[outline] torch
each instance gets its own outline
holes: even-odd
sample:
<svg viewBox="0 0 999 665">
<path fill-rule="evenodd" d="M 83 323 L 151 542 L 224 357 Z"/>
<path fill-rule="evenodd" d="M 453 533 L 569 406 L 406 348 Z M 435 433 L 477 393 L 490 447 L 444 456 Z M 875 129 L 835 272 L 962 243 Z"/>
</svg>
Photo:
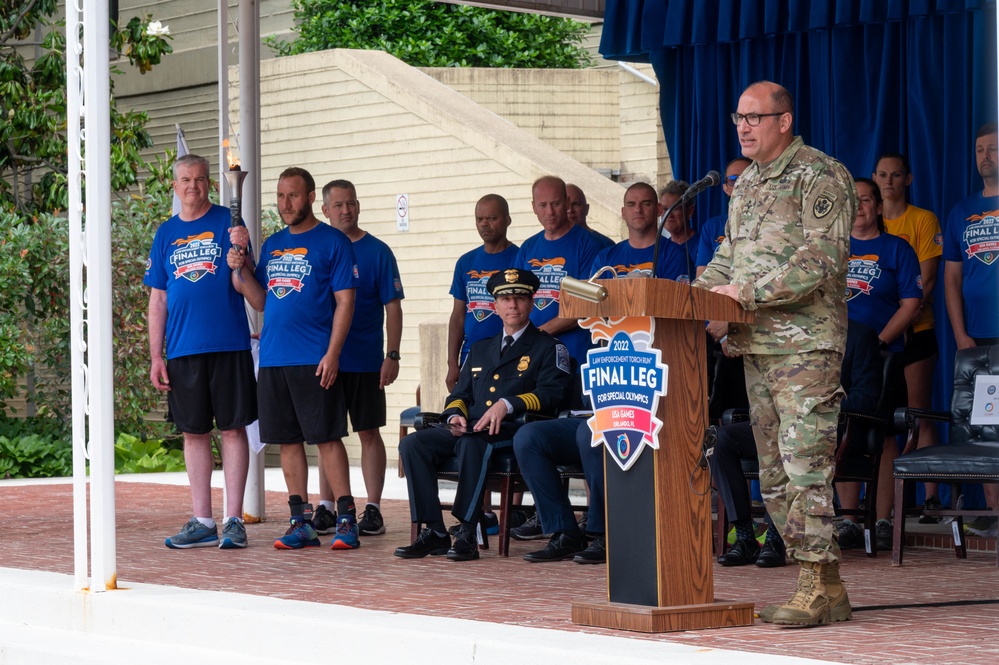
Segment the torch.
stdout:
<svg viewBox="0 0 999 665">
<path fill-rule="evenodd" d="M 241 226 L 242 186 L 244 180 L 249 173 L 241 170 L 238 160 L 234 159 L 231 152 L 228 147 L 228 139 L 224 143 L 226 150 L 227 161 L 229 162 L 229 171 L 222 172 L 228 184 L 230 192 L 230 201 L 231 227 Z M 242 252 L 242 248 L 237 244 L 232 245 L 239 251 Z"/>
</svg>

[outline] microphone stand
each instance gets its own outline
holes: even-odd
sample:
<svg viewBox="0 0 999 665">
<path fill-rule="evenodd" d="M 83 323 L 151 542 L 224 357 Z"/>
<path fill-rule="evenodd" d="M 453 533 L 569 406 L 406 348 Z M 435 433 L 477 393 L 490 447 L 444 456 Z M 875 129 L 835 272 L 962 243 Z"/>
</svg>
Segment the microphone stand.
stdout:
<svg viewBox="0 0 999 665">
<path fill-rule="evenodd" d="M 656 239 L 653 248 L 653 255 L 652 278 L 656 278 L 657 274 L 659 254 L 658 252 L 666 219 L 678 206 L 688 203 L 685 193 L 667 209 L 657 227 Z"/>
</svg>

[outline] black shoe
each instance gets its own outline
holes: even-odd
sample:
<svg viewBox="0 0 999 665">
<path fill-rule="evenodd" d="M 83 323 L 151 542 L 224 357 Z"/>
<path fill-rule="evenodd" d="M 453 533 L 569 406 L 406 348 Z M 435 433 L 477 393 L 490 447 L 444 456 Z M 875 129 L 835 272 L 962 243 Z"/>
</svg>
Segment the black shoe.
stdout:
<svg viewBox="0 0 999 665">
<path fill-rule="evenodd" d="M 548 544 L 544 549 L 523 555 L 525 560 L 531 562 L 549 562 L 570 559 L 587 549 L 587 542 L 585 537 L 572 538 L 563 533 L 558 533 L 552 536 Z"/>
<path fill-rule="evenodd" d="M 741 539 L 737 539 L 729 551 L 718 557 L 718 563 L 723 566 L 740 566 L 749 565 L 755 563 L 761 552 L 761 547 L 755 539 L 745 540 Z"/>
<path fill-rule="evenodd" d="M 515 528 L 511 528 L 510 534 L 513 539 L 524 541 L 527 540 L 534 540 L 547 538 L 551 538 L 553 534 L 544 534 L 540 523 L 540 519 L 537 512 L 530 517 L 521 525 Z"/>
<path fill-rule="evenodd" d="M 786 548 L 783 541 L 775 541 L 767 540 L 761 548 L 756 558 L 755 565 L 762 568 L 766 568 L 781 567 L 786 565 Z"/>
<path fill-rule="evenodd" d="M 384 521 L 379 509 L 369 503 L 357 521 L 359 535 L 363 535 L 367 536 L 384 534 L 386 530 L 384 525 Z"/>
<path fill-rule="evenodd" d="M 582 564 L 606 564 L 606 549 L 605 536 L 601 534 L 595 537 L 591 544 L 584 550 L 572 557 L 574 562 Z"/>
<path fill-rule="evenodd" d="M 315 511 L 312 520 L 314 529 L 316 530 L 317 534 L 324 535 L 330 534 L 335 532 L 337 523 L 336 513 L 329 510 L 324 506 L 320 505 Z"/>
<path fill-rule="evenodd" d="M 428 528 L 424 528 L 419 534 L 412 544 L 408 546 L 399 547 L 394 551 L 394 555 L 406 559 L 422 558 L 428 555 L 442 555 L 447 553 L 451 545 L 451 540 L 449 536 L 439 536 Z"/>
<path fill-rule="evenodd" d="M 447 552 L 447 559 L 454 561 L 466 561 L 479 559 L 479 553 L 475 533 L 470 531 L 459 531 L 456 535 L 452 546 Z"/>
</svg>

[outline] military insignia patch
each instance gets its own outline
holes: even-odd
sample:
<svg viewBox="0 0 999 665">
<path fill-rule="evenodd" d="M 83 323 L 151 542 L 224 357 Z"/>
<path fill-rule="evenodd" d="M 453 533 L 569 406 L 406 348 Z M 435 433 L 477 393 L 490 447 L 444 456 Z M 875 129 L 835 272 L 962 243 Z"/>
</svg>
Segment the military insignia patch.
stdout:
<svg viewBox="0 0 999 665">
<path fill-rule="evenodd" d="M 522 356 L 517 366 L 517 370 L 522 372 L 527 370 L 529 366 L 530 360 L 530 356 Z"/>
<path fill-rule="evenodd" d="M 820 219 L 826 216 L 832 211 L 836 198 L 836 197 L 829 193 L 823 192 L 816 200 L 813 206 L 813 214 L 815 218 Z"/>
</svg>

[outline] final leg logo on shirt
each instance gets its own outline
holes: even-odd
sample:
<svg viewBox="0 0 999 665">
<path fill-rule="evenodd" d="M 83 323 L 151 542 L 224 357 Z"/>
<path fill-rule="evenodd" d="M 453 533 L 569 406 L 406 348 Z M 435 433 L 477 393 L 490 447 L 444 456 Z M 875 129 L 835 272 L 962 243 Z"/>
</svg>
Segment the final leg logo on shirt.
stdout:
<svg viewBox="0 0 999 665">
<path fill-rule="evenodd" d="M 848 263 L 847 284 L 847 301 L 851 300 L 861 294 L 869 295 L 876 280 L 881 276 L 881 269 L 878 263 L 879 255 L 863 255 L 861 256 L 851 256 Z"/>
<path fill-rule="evenodd" d="M 292 292 L 301 292 L 305 279 L 311 272 L 311 266 L 306 257 L 308 251 L 305 247 L 285 250 L 275 250 L 270 254 L 276 258 L 267 263 L 267 289 L 280 299 Z"/>
<path fill-rule="evenodd" d="M 971 222 L 963 232 L 963 239 L 968 257 L 977 259 L 988 265 L 992 265 L 999 257 L 999 220 L 996 216 L 999 211 L 992 211 L 979 216 L 970 217 Z"/>
<path fill-rule="evenodd" d="M 174 277 L 186 279 L 191 282 L 197 282 L 207 274 L 216 274 L 216 261 L 222 254 L 220 245 L 214 241 L 214 235 L 211 231 L 175 240 L 172 244 L 177 247 L 169 257 L 169 262 L 174 268 Z"/>
<path fill-rule="evenodd" d="M 487 284 L 490 277 L 499 270 L 485 271 L 470 270 L 467 274 L 469 279 L 466 285 L 466 293 L 467 311 L 472 314 L 477 322 L 481 322 L 495 313 L 495 304 L 494 299 L 487 289 Z"/>
<path fill-rule="evenodd" d="M 627 471 L 635 462 L 646 445 L 658 450 L 658 433 L 664 423 L 655 417 L 659 398 L 667 394 L 668 367 L 661 362 L 661 354 L 658 349 L 650 348 L 654 330 L 654 320 L 646 317 L 626 317 L 612 320 L 588 319 L 580 322 L 581 327 L 590 330 L 594 341 L 608 340 L 608 346 L 587 351 L 587 362 L 581 368 L 583 392 L 592 399 L 594 414 L 588 421 L 592 435 L 591 446 L 605 445 L 611 456 L 623 471 Z"/>
<path fill-rule="evenodd" d="M 529 262 L 534 273 L 539 278 L 540 286 L 534 295 L 534 305 L 536 309 L 543 310 L 553 304 L 558 305 L 561 281 L 567 274 L 564 257 L 549 259 L 531 259 Z"/>
</svg>

